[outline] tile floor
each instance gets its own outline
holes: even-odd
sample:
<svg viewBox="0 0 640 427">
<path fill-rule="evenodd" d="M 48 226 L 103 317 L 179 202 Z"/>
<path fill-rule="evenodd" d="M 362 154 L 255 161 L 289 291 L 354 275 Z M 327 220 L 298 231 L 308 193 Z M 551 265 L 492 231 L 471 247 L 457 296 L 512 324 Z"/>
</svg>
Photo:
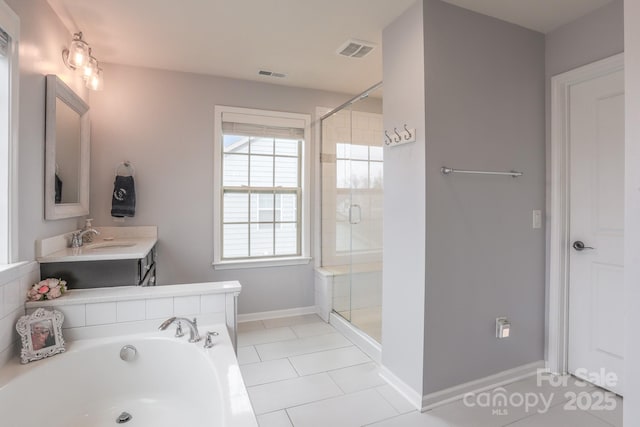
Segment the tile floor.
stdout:
<svg viewBox="0 0 640 427">
<path fill-rule="evenodd" d="M 467 401 L 457 401 L 423 413 L 416 411 L 392 388 L 379 377 L 377 365 L 342 335 L 315 315 L 306 315 L 286 318 L 240 323 L 238 337 L 238 360 L 260 427 L 357 427 L 361 426 L 394 427 L 606 427 L 622 427 L 622 401 L 619 397 L 604 398 L 602 390 L 566 378 L 568 385 L 555 387 L 545 378 L 539 386 L 536 377 L 531 377 L 475 397 Z M 488 407 L 483 398 L 494 398 L 500 395 L 506 396 L 512 405 Z"/>
</svg>

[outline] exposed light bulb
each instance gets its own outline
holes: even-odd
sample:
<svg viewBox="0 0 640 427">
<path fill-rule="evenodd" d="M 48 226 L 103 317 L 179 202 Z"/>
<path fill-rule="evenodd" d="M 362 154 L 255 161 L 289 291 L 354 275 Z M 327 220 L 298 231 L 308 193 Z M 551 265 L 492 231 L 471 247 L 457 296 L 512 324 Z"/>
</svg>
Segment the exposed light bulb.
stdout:
<svg viewBox="0 0 640 427">
<path fill-rule="evenodd" d="M 68 52 L 68 65 L 74 68 L 80 68 L 84 67 L 89 58 L 88 45 L 82 38 L 82 33 L 80 32 L 74 34 L 74 37 L 69 47 Z"/>
<path fill-rule="evenodd" d="M 83 77 L 86 79 L 90 78 L 93 75 L 97 72 L 98 66 L 98 62 L 96 58 L 92 55 L 91 48 L 89 48 L 88 52 L 89 56 L 83 69 Z"/>
<path fill-rule="evenodd" d="M 88 77 L 85 82 L 86 87 L 92 90 L 99 91 L 103 89 L 104 82 L 103 81 L 103 74 L 102 69 L 99 67 L 97 67 L 95 73 Z"/>
</svg>

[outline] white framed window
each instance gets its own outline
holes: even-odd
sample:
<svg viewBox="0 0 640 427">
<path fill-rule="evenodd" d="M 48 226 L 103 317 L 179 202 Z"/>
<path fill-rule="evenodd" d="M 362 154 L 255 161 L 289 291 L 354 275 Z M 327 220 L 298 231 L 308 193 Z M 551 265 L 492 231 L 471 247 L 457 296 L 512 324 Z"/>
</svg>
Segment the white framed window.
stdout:
<svg viewBox="0 0 640 427">
<path fill-rule="evenodd" d="M 222 106 L 215 106 L 214 178 L 214 268 L 232 268 L 283 265 L 309 262 L 309 198 L 307 192 L 309 181 L 307 150 L 310 122 L 310 115 Z"/>
<path fill-rule="evenodd" d="M 18 65 L 19 18 L 4 1 L 0 0 L 0 265 L 12 263 L 17 261 L 17 217 L 17 151 L 18 129 L 18 83 L 19 69 Z"/>
</svg>

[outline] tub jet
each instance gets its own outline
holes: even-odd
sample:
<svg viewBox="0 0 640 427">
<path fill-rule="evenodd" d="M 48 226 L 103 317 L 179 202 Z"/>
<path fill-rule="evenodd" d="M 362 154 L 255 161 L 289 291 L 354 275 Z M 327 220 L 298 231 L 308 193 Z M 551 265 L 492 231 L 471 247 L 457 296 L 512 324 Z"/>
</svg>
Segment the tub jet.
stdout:
<svg viewBox="0 0 640 427">
<path fill-rule="evenodd" d="M 128 422 L 133 418 L 132 415 L 126 412 L 122 412 L 116 419 L 116 423 L 119 424 L 123 424 Z"/>
</svg>

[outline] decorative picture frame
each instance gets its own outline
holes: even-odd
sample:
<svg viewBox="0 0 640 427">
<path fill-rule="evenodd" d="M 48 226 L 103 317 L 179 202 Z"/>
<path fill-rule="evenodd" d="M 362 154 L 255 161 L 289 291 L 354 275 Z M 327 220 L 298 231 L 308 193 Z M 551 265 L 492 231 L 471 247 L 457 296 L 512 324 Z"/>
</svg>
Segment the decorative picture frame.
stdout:
<svg viewBox="0 0 640 427">
<path fill-rule="evenodd" d="M 38 308 L 35 312 L 30 315 L 22 316 L 16 324 L 16 329 L 21 337 L 22 346 L 21 355 L 21 363 L 24 364 L 58 354 L 65 351 L 65 344 L 62 333 L 62 324 L 65 316 L 60 312 L 56 310 L 50 311 L 43 308 Z"/>
</svg>

